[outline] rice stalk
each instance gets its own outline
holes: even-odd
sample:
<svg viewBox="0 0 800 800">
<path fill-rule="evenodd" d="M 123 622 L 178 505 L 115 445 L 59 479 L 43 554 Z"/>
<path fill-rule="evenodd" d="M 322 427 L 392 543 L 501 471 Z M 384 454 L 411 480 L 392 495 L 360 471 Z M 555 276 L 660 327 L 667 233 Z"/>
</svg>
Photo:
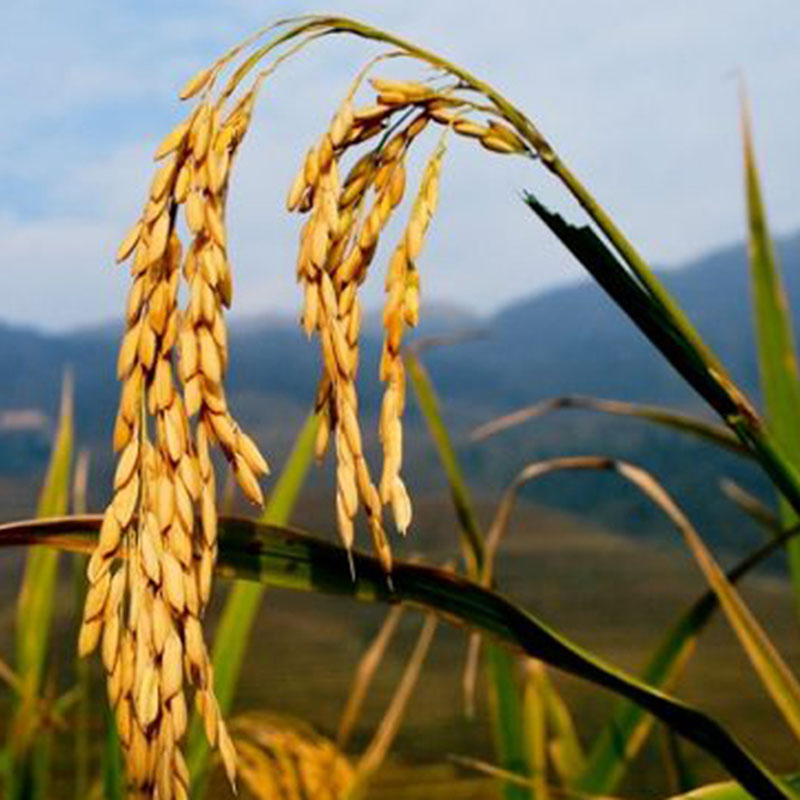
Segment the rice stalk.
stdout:
<svg viewBox="0 0 800 800">
<path fill-rule="evenodd" d="M 264 525 L 247 518 L 223 518 L 219 568 L 221 574 L 302 591 L 325 592 L 370 602 L 405 603 L 426 609 L 497 638 L 500 642 L 630 700 L 714 757 L 731 775 L 757 797 L 787 799 L 796 796 L 783 780 L 773 775 L 724 728 L 700 710 L 675 699 L 603 661 L 499 595 L 453 573 L 427 566 L 395 562 L 392 587 L 387 585 L 380 561 L 353 550 L 356 579 L 352 580 L 346 568 L 348 557 L 345 549 L 291 529 Z M 102 515 L 27 521 L 0 525 L 0 547 L 37 544 L 74 552 L 89 552 L 103 523 Z M 747 565 L 748 570 L 797 531 L 786 532 L 780 541 L 770 542 Z"/>
<path fill-rule="evenodd" d="M 547 399 L 489 421 L 470 431 L 470 439 L 476 443 L 522 424 L 539 418 L 556 410 L 569 409 L 586 410 L 627 417 L 638 418 L 691 435 L 741 455 L 753 456 L 738 438 L 726 428 L 698 417 L 664 407 L 573 395 Z"/>
<path fill-rule="evenodd" d="M 390 644 L 405 610 L 402 606 L 397 605 L 389 610 L 377 634 L 368 648 L 364 652 L 354 673 L 346 704 L 339 721 L 336 738 L 336 745 L 343 752 L 346 748 L 355 724 L 374 677 Z"/>
<path fill-rule="evenodd" d="M 425 619 L 413 651 L 388 707 L 372 739 L 357 765 L 355 783 L 362 787 L 376 771 L 384 760 L 398 731 L 407 706 L 415 687 L 434 637 L 438 623 L 437 617 L 430 613 Z"/>
<path fill-rule="evenodd" d="M 723 477 L 720 481 L 720 488 L 723 494 L 744 513 L 755 521 L 773 536 L 779 534 L 782 529 L 780 519 L 766 504 L 732 480 Z"/>
<path fill-rule="evenodd" d="M 354 781 L 355 771 L 346 758 L 334 744 L 316 733 L 307 725 L 291 719 L 261 712 L 251 712 L 237 716 L 231 723 L 231 731 L 240 754 L 240 772 L 242 780 L 255 798 L 270 800 L 277 797 L 293 800 L 312 798 L 323 800 L 340 800 L 346 796 Z"/>
<path fill-rule="evenodd" d="M 487 538 L 487 557 L 483 577 L 485 585 L 491 578 L 491 566 L 494 562 L 494 555 L 507 529 L 515 499 L 520 488 L 528 483 L 551 473 L 568 470 L 605 470 L 614 472 L 630 482 L 663 511 L 678 529 L 718 600 L 762 684 L 795 735 L 800 735 L 800 685 L 766 634 L 707 549 L 689 520 L 662 486 L 646 471 L 630 463 L 605 457 L 585 456 L 570 456 L 531 463 L 521 470 L 504 494 Z"/>
</svg>

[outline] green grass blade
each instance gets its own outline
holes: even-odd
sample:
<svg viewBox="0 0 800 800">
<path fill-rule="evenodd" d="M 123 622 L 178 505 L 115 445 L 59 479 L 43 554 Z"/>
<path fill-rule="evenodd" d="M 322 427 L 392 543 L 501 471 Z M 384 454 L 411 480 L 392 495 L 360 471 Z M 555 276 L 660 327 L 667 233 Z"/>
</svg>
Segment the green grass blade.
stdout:
<svg viewBox="0 0 800 800">
<path fill-rule="evenodd" d="M 41 550 L 31 551 L 28 556 L 18 601 L 16 635 L 17 666 L 24 688 L 24 694 L 29 697 L 37 695 L 41 686 L 48 644 L 58 559 L 58 553 Z M 67 377 L 64 382 L 59 421 L 47 473 L 37 507 L 37 517 L 61 516 L 67 512 L 70 487 L 70 473 L 73 443 L 72 396 L 71 380 Z"/>
<path fill-rule="evenodd" d="M 405 353 L 405 365 L 419 405 L 436 448 L 439 459 L 448 481 L 451 496 L 459 523 L 462 551 L 468 575 L 477 580 L 484 567 L 485 543 L 473 502 L 447 428 L 444 422 L 434 387 L 418 355 L 411 350 Z M 519 688 L 516 681 L 513 661 L 506 653 L 498 651 L 490 642 L 486 649 L 491 701 L 490 708 L 496 752 L 501 767 L 510 771 L 516 771 L 525 758 Z M 526 790 L 515 783 L 504 782 L 505 800 L 520 800 L 528 795 Z"/>
<path fill-rule="evenodd" d="M 586 757 L 570 710 L 558 691 L 551 681 L 546 670 L 542 669 L 538 677 L 538 688 L 543 698 L 550 737 L 549 755 L 563 785 L 570 787 L 583 772 L 586 765 Z"/>
<path fill-rule="evenodd" d="M 654 719 L 635 704 L 623 701 L 617 707 L 610 721 L 595 738 L 585 767 L 574 787 L 590 794 L 611 794 L 617 788 L 631 762 L 638 752 L 652 729 Z M 667 690 L 673 686 L 693 654 L 697 640 L 719 607 L 718 599 L 713 591 L 709 589 L 688 607 L 669 628 L 649 659 L 640 676 L 641 680 L 656 688 Z M 794 527 L 750 553 L 727 573 L 728 580 L 735 584 L 792 538 L 798 536 L 798 528 Z"/>
<path fill-rule="evenodd" d="M 407 350 L 404 361 L 416 398 L 434 444 L 442 467 L 446 475 L 452 499 L 458 519 L 462 540 L 462 549 L 468 574 L 473 577 L 477 577 L 482 569 L 484 554 L 484 541 L 473 502 L 446 426 L 444 422 L 436 393 L 430 378 L 416 353 Z"/>
<path fill-rule="evenodd" d="M 9 745 L 12 752 L 9 797 L 44 797 L 49 769 L 49 734 L 41 737 L 36 730 L 37 711 L 42 693 L 52 620 L 59 559 L 59 552 L 37 549 L 28 553 L 17 604 L 16 623 L 16 664 L 21 688 L 10 734 Z M 63 382 L 59 419 L 46 475 L 37 506 L 37 517 L 51 517 L 65 514 L 68 508 L 73 440 L 72 378 L 67 372 Z"/>
<path fill-rule="evenodd" d="M 714 359 L 709 360 L 706 350 L 698 347 L 628 271 L 589 227 L 578 227 L 568 224 L 560 215 L 552 213 L 528 192 L 525 196 L 525 202 L 675 369 L 709 404 L 748 448 L 775 485 L 796 510 L 800 512 L 800 471 L 786 455 L 784 449 L 769 432 L 746 397 Z"/>
<path fill-rule="evenodd" d="M 548 755 L 547 705 L 544 682 L 544 665 L 537 661 L 531 661 L 526 664 L 526 677 L 523 706 L 525 739 L 528 756 L 527 762 L 532 781 L 530 796 L 531 800 L 548 800 L 549 796 L 547 767 Z"/>
<path fill-rule="evenodd" d="M 74 744 L 74 797 L 87 797 L 89 790 L 90 764 L 91 691 L 90 662 L 76 653 L 74 662 L 77 695 L 73 736 Z M 89 450 L 81 450 L 76 459 L 72 490 L 72 507 L 75 514 L 83 514 L 87 513 L 87 495 L 90 457 Z M 76 555 L 72 559 L 72 572 L 73 594 L 76 624 L 79 628 L 85 599 L 87 582 L 85 574 L 87 558 Z"/>
<path fill-rule="evenodd" d="M 742 128 L 749 242 L 750 275 L 759 367 L 768 428 L 778 443 L 796 465 L 800 464 L 800 379 L 791 314 L 779 264 L 769 232 L 754 149 L 749 111 L 743 95 L 742 100 Z M 800 540 L 795 540 L 788 547 L 789 561 L 796 602 L 800 613 Z M 781 516 L 784 526 L 793 525 L 800 517 L 783 498 L 781 504 Z"/>
<path fill-rule="evenodd" d="M 406 603 L 491 636 L 507 646 L 637 703 L 681 736 L 714 757 L 738 783 L 763 800 L 797 800 L 799 796 L 771 773 L 719 723 L 698 709 L 653 688 L 584 649 L 500 595 L 458 575 L 434 567 L 396 561 L 390 586 L 379 560 L 359 552 L 352 553 L 357 577 L 351 578 L 347 551 L 338 545 L 283 527 L 266 525 L 255 520 L 227 517 L 220 520 L 220 547 L 218 571 L 224 575 L 297 590 L 338 595 L 367 602 Z M 103 520 L 99 515 L 0 525 L 0 546 L 36 542 L 83 552 L 89 550 Z"/>
<path fill-rule="evenodd" d="M 486 648 L 486 666 L 488 678 L 489 706 L 496 757 L 502 769 L 527 779 L 530 775 L 530 767 L 525 739 L 524 712 L 515 669 L 516 660 L 513 654 L 506 649 L 489 644 Z M 530 792 L 526 785 L 506 780 L 503 784 L 504 797 L 508 800 L 529 800 Z"/>
<path fill-rule="evenodd" d="M 215 691 L 223 716 L 230 711 L 253 625 L 261 603 L 264 586 L 257 583 L 236 582 L 231 588 L 219 621 L 212 651 Z M 298 435 L 293 449 L 280 475 L 262 516 L 262 522 L 283 526 L 288 522 L 314 457 L 314 447 L 318 418 L 311 414 Z M 189 729 L 188 763 L 196 797 L 202 797 L 205 789 L 205 779 L 209 748 L 200 722 L 195 715 Z"/>
<path fill-rule="evenodd" d="M 122 752 L 116 725 L 116 721 L 113 713 L 106 703 L 103 703 L 103 714 L 105 737 L 101 765 L 101 776 L 103 795 L 104 800 L 123 800 L 126 796 L 126 790 L 124 770 L 122 762 Z"/>
</svg>

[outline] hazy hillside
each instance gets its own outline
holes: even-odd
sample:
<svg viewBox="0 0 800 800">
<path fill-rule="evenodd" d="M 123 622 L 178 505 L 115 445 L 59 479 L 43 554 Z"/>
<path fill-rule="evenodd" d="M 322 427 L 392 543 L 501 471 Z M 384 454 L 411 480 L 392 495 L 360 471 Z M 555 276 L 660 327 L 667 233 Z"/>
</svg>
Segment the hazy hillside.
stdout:
<svg viewBox="0 0 800 800">
<path fill-rule="evenodd" d="M 463 441 L 469 427 L 512 408 L 553 395 L 573 392 L 674 404 L 700 409 L 698 401 L 595 286 L 585 282 L 521 300 L 484 320 L 452 307 L 424 308 L 421 335 L 461 330 L 481 330 L 481 338 L 431 351 L 425 356 L 473 479 L 489 489 L 502 487 L 527 460 L 553 454 L 603 452 L 635 460 L 654 470 L 698 518 L 710 538 L 729 542 L 753 535 L 717 495 L 715 480 L 720 470 L 759 488 L 754 469 L 700 445 L 637 423 L 566 412 L 478 446 Z M 5 378 L 0 409 L 40 409 L 52 415 L 56 404 L 61 373 L 68 363 L 75 373 L 79 440 L 92 448 L 101 473 L 108 468 L 108 441 L 117 399 L 114 367 L 119 328 L 113 325 L 56 337 L 0 325 L 0 368 Z M 235 410 L 278 461 L 290 443 L 294 429 L 308 409 L 319 370 L 316 344 L 309 345 L 289 318 L 269 317 L 235 322 L 231 332 L 230 399 Z M 752 337 L 745 247 L 738 245 L 711 254 L 664 276 L 704 335 L 747 390 L 756 395 L 757 372 Z M 607 476 L 554 478 L 533 493 L 537 499 L 587 513 L 604 523 L 639 533 L 664 531 L 661 519 L 629 491 L 620 492 Z M 7 498 L 9 480 L 15 497 L 0 506 L 5 517 L 26 499 L 31 480 L 41 469 L 46 452 L 46 431 L 0 429 L 0 489 Z M 435 458 L 412 405 L 409 411 L 407 472 L 411 483 L 434 489 L 439 479 Z M 377 314 L 365 326 L 361 380 L 365 416 L 374 414 L 381 391 L 376 379 L 380 329 Z M 794 308 L 800 309 L 800 233 L 778 243 Z M 99 499 L 104 483 L 100 479 L 94 493 Z"/>
</svg>

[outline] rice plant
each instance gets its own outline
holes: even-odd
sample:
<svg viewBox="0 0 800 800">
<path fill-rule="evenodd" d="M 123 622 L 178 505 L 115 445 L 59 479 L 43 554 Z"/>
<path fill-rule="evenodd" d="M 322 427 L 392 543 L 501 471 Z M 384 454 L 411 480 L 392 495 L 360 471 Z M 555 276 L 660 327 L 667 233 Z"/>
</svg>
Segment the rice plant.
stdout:
<svg viewBox="0 0 800 800">
<path fill-rule="evenodd" d="M 717 608 L 735 632 L 758 678 L 795 738 L 800 739 L 800 683 L 734 585 L 774 550 L 786 547 L 795 586 L 800 585 L 798 425 L 800 382 L 788 310 L 765 219 L 747 113 L 743 102 L 743 132 L 755 311 L 766 412 L 760 415 L 629 240 L 530 118 L 484 81 L 444 58 L 382 30 L 342 17 L 313 15 L 280 22 L 237 44 L 188 81 L 180 95 L 189 110 L 156 150 L 157 167 L 141 212 L 116 255 L 130 266 L 131 283 L 117 365 L 121 389 L 112 445 L 117 455 L 112 500 L 103 514 L 66 514 L 71 454 L 69 390 L 39 512 L 48 518 L 0 525 L 0 545 L 32 545 L 20 594 L 16 670 L 2 668 L 15 694 L 15 715 L 3 760 L 7 797 L 49 797 L 54 720 L 73 700 L 45 694 L 43 677 L 59 550 L 87 554 L 87 584 L 78 638 L 80 656 L 100 649 L 109 706 L 100 790 L 107 797 L 177 798 L 208 796 L 211 770 L 220 762 L 232 792 L 240 781 L 257 797 L 364 797 L 394 741 L 441 617 L 470 629 L 463 673 L 464 707 L 471 709 L 484 673 L 496 751 L 487 761 L 455 757 L 457 764 L 494 777 L 504 797 L 605 796 L 613 793 L 656 722 L 707 753 L 730 775 L 729 783 L 693 788 L 692 797 L 795 798 L 800 790 L 797 776 L 777 774 L 711 715 L 668 694 Z M 419 349 L 405 345 L 421 314 L 425 239 L 437 210 L 439 183 L 446 178 L 448 141 L 457 136 L 471 140 L 490 157 L 519 157 L 521 182 L 553 177 L 580 204 L 589 222 L 578 228 L 542 205 L 531 191 L 523 196 L 536 221 L 546 226 L 720 419 L 718 424 L 668 409 L 590 398 L 560 397 L 488 422 L 474 434 L 482 439 L 557 409 L 581 407 L 667 425 L 750 459 L 762 468 L 780 497 L 778 534 L 726 574 L 679 503 L 644 466 L 593 454 L 523 464 L 484 531 Z M 225 393 L 228 346 L 224 312 L 233 302 L 233 268 L 228 247 L 227 199 L 239 149 L 248 135 L 262 85 L 280 78 L 280 66 L 320 38 L 353 35 L 391 48 L 361 66 L 299 165 L 285 205 L 303 217 L 295 271 L 302 298 L 301 329 L 319 342 L 321 369 L 313 410 L 259 517 L 243 518 L 220 513 L 212 448 L 219 449 L 246 499 L 261 508 L 268 461 L 234 418 Z M 633 676 L 583 648 L 497 591 L 495 564 L 520 487 L 549 474 L 604 469 L 632 485 L 663 512 L 678 532 L 710 587 L 670 627 L 641 675 Z M 231 718 L 233 697 L 264 585 L 389 605 L 388 615 L 356 675 L 335 743 L 301 723 L 257 710 Z M 403 424 L 410 382 L 451 490 L 460 559 L 459 567 L 398 560 L 393 554 L 387 519 L 401 536 L 426 537 L 413 523 L 413 503 L 403 477 Z M 378 246 L 408 195 L 408 213 L 384 271 L 383 348 L 376 378 L 383 386 L 378 428 L 381 467 L 367 463 L 358 388 L 364 282 L 379 269 Z M 418 639 L 385 714 L 360 756 L 346 751 L 355 720 L 405 607 L 425 612 Z M 330 448 L 335 457 L 335 517 L 341 545 L 287 526 L 312 459 L 322 460 Z M 552 667 L 618 695 L 614 715 L 587 749 L 578 734 L 579 719 L 549 677 Z M 237 579 L 209 648 L 203 626 L 215 572 Z M 419 185 L 408 191 L 410 152 L 427 154 Z M 375 555 L 356 549 L 356 524 L 362 511 Z M 389 58 L 410 64 L 408 81 L 380 75 Z M 679 746 L 669 737 L 668 761 L 682 777 Z M 89 781 L 84 729 L 79 787 Z"/>
</svg>

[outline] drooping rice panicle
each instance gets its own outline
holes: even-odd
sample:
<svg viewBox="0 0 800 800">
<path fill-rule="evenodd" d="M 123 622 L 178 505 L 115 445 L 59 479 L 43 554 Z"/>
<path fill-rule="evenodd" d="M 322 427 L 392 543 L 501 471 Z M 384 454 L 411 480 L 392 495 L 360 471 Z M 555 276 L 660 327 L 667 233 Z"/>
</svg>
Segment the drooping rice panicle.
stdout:
<svg viewBox="0 0 800 800">
<path fill-rule="evenodd" d="M 236 756 L 214 695 L 212 670 L 203 637 L 202 617 L 210 598 L 212 573 L 217 555 L 217 510 L 211 446 L 219 446 L 245 496 L 257 505 L 263 501 L 259 480 L 269 470 L 255 443 L 239 427 L 229 411 L 223 385 L 229 352 L 223 312 L 233 301 L 225 213 L 231 166 L 249 127 L 259 87 L 277 66 L 328 31 L 318 18 L 308 16 L 259 43 L 270 28 L 257 32 L 189 80 L 180 93 L 195 106 L 156 148 L 157 167 L 142 214 L 119 247 L 118 261 L 132 260 L 125 333 L 120 348 L 117 373 L 122 384 L 113 448 L 119 453 L 112 500 L 105 513 L 100 539 L 88 567 L 89 584 L 78 648 L 86 654 L 100 645 L 132 792 L 139 797 L 187 797 L 188 775 L 180 747 L 188 719 L 184 682 L 195 689 L 195 700 L 211 745 L 217 745 L 232 783 Z M 355 95 L 374 63 L 398 55 L 419 57 L 407 49 L 377 56 L 360 71 L 318 143 L 310 149 L 287 197 L 288 209 L 309 215 L 300 237 L 297 274 L 304 291 L 303 328 L 320 339 L 324 366 L 316 403 L 321 415 L 316 452 L 322 456 L 332 438 L 336 451 L 336 508 L 341 538 L 351 548 L 358 509 L 364 508 L 375 548 L 388 574 L 391 569 L 391 553 L 382 522 L 383 505 L 391 503 L 396 526 L 405 532 L 411 520 L 411 502 L 400 474 L 405 381 L 400 351 L 405 327 L 416 325 L 419 309 L 419 282 L 416 263 L 435 205 L 443 148 L 440 144 L 427 166 L 406 230 L 389 264 L 380 377 L 386 384 L 379 428 L 384 463 L 378 489 L 364 455 L 356 388 L 362 311 L 359 292 L 374 259 L 381 234 L 405 194 L 407 154 L 431 120 L 496 152 L 532 154 L 497 104 L 483 106 L 463 96 L 461 82 L 442 88 L 430 83 L 372 78 L 375 104 L 356 108 Z M 367 148 L 341 182 L 339 172 L 343 157 L 365 144 Z M 275 51 L 271 64 L 254 75 L 255 66 Z M 182 283 L 188 296 L 185 308 L 177 308 Z M 216 83 L 229 67 L 233 72 L 219 91 Z M 184 247 L 178 232 L 184 221 L 189 234 Z M 486 123 L 472 121 L 473 114 L 486 115 Z M 433 62 L 438 76 L 449 71 Z"/>
<path fill-rule="evenodd" d="M 119 352 L 118 375 L 123 384 L 113 447 L 120 452 L 114 483 L 114 498 L 105 513 L 103 531 L 88 567 L 89 586 L 78 647 L 84 655 L 100 645 L 132 794 L 139 797 L 188 798 L 188 773 L 180 748 L 188 717 L 184 680 L 196 689 L 195 698 L 210 744 L 218 747 L 231 783 L 235 776 L 235 753 L 214 697 L 211 664 L 202 633 L 202 617 L 210 597 L 212 573 L 217 554 L 215 484 L 209 446 L 217 442 L 230 463 L 246 497 L 260 505 L 262 498 L 258 480 L 268 469 L 254 442 L 239 429 L 227 407 L 222 383 L 228 358 L 223 309 L 231 303 L 232 283 L 227 255 L 224 206 L 231 160 L 249 125 L 253 94 L 245 94 L 224 120 L 204 95 L 190 115 L 167 136 L 155 154 L 161 162 L 153 179 L 143 215 L 118 250 L 120 261 L 133 255 L 132 283 L 126 313 L 126 331 Z M 181 205 L 192 238 L 184 259 L 175 222 Z M 182 273 L 188 287 L 188 308 L 179 312 L 177 298 Z M 210 77 L 198 78 L 189 94 L 204 91 Z"/>
<path fill-rule="evenodd" d="M 405 405 L 405 372 L 401 351 L 404 329 L 417 326 L 419 315 L 419 278 L 416 263 L 438 200 L 438 188 L 442 162 L 445 151 L 444 141 L 441 141 L 426 166 L 406 230 L 391 259 L 385 285 L 387 297 L 383 313 L 384 339 L 380 365 L 380 379 L 386 384 L 381 409 L 379 431 L 384 457 L 380 489 L 381 499 L 384 504 L 391 504 L 396 526 L 404 534 L 411 522 L 412 506 L 408 492 L 400 474 L 402 463 L 402 417 Z"/>
</svg>

